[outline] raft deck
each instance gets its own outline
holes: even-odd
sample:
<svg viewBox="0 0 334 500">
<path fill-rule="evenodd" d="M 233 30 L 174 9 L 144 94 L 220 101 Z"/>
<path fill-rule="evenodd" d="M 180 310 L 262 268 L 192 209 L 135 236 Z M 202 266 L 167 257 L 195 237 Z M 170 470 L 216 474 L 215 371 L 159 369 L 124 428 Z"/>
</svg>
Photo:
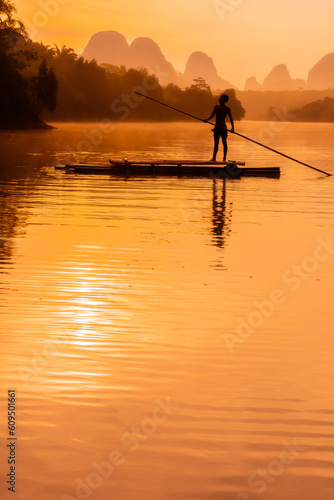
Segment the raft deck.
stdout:
<svg viewBox="0 0 334 500">
<path fill-rule="evenodd" d="M 280 177 L 280 167 L 244 167 L 245 162 L 230 161 L 226 162 L 213 162 L 198 160 L 173 160 L 121 161 L 114 161 L 110 160 L 109 164 L 102 165 L 98 164 L 88 163 L 68 164 L 64 167 L 55 167 L 56 169 L 81 174 L 102 174 L 129 177 L 144 176 L 166 176 L 189 177 L 235 178 L 255 176 Z"/>
</svg>

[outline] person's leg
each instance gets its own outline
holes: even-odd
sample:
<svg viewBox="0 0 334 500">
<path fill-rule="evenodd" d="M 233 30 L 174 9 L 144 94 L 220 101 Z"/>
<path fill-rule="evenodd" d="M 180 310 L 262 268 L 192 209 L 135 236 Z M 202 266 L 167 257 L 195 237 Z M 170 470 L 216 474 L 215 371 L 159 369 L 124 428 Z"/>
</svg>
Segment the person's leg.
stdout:
<svg viewBox="0 0 334 500">
<path fill-rule="evenodd" d="M 227 143 L 227 137 L 225 136 L 223 136 L 222 139 L 224 151 L 224 156 L 223 161 L 225 162 L 226 160 L 228 148 Z"/>
<path fill-rule="evenodd" d="M 213 156 L 211 160 L 212 161 L 216 161 L 216 158 L 218 150 L 219 144 L 220 134 L 215 131 L 214 134 L 214 145 Z"/>
</svg>

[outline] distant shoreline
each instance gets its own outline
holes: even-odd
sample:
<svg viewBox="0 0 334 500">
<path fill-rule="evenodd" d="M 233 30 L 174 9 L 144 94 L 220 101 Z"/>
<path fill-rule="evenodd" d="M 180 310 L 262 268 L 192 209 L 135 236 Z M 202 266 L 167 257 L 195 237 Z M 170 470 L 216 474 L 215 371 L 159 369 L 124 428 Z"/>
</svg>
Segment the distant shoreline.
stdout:
<svg viewBox="0 0 334 500">
<path fill-rule="evenodd" d="M 113 125 L 124 124 L 152 123 L 159 124 L 165 124 L 182 123 L 186 124 L 193 123 L 199 123 L 199 121 L 194 120 L 190 118 L 189 119 L 185 118 L 186 119 L 163 120 L 145 119 L 129 120 L 111 120 L 109 126 Z M 73 120 L 61 120 L 57 119 L 51 123 L 58 124 L 69 124 L 73 123 L 82 124 L 98 124 L 104 121 L 99 119 Z M 320 123 L 318 124 L 334 123 L 334 119 L 331 121 L 319 121 L 290 119 L 280 120 L 285 123 Z M 238 123 L 251 122 L 262 122 L 266 123 L 272 121 L 272 118 L 259 118 L 255 119 L 247 118 L 243 118 L 240 120 L 234 120 Z M 57 126 L 52 126 L 49 128 L 57 129 Z"/>
<path fill-rule="evenodd" d="M 39 123 L 24 123 L 0 124 L 0 132 L 31 131 L 36 131 L 57 130 L 57 125 L 76 124 L 98 124 L 102 121 L 98 119 L 75 120 L 55 120 L 52 125 L 43 122 Z M 169 124 L 182 124 L 199 123 L 194 120 L 185 118 L 186 119 L 170 120 L 128 120 L 124 121 L 120 120 L 114 120 L 110 122 L 110 126 L 122 124 L 137 124 L 142 123 L 147 124 L 152 123 L 168 125 Z M 286 120 L 285 123 L 308 123 L 329 124 L 334 123 L 334 119 L 331 121 L 322 121 L 300 120 L 293 119 L 295 120 Z M 255 122 L 262 122 L 267 123 L 271 121 L 270 119 L 249 119 L 246 118 L 236 123 Z"/>
<path fill-rule="evenodd" d="M 0 132 L 3 131 L 13 131 L 18 130 L 16 131 L 29 130 L 49 130 L 57 128 L 53 126 L 46 123 L 42 121 L 37 121 L 39 122 L 18 122 L 4 123 L 0 123 Z"/>
</svg>

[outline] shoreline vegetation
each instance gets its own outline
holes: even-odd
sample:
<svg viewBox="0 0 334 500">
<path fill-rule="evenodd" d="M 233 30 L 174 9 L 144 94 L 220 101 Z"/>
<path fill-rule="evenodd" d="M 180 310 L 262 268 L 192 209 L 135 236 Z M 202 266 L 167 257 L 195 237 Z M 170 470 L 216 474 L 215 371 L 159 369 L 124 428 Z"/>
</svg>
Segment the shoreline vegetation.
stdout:
<svg viewBox="0 0 334 500">
<path fill-rule="evenodd" d="M 16 9 L 9 0 L 1 0 L 0 8 L 0 98 L 3 105 L 0 120 L 0 130 L 53 129 L 47 122 L 83 122 L 104 120 L 119 121 L 154 121 L 159 122 L 188 121 L 192 119 L 136 95 L 137 91 L 204 119 L 217 103 L 220 93 L 227 93 L 230 98 L 229 103 L 235 122 L 245 118 L 249 120 L 313 121 L 334 122 L 334 89 L 319 91 L 302 90 L 288 91 L 240 91 L 233 89 L 218 89 L 212 91 L 203 78 L 199 77 L 193 80 L 193 84 L 183 89 L 172 83 L 164 86 L 160 85 L 158 76 L 149 73 L 147 69 L 141 68 L 126 69 L 125 66 L 99 65 L 94 61 L 86 61 L 74 53 L 73 49 L 65 47 L 47 46 L 39 42 L 34 42 L 29 38 L 24 26 L 16 17 Z"/>
<path fill-rule="evenodd" d="M 20 120 L 9 121 L 4 123 L 0 120 L 0 131 L 4 131 L 27 130 L 51 130 L 56 128 L 55 126 L 46 123 L 42 120 L 37 119 L 37 118 L 30 121 L 25 120 L 25 117 Z"/>
</svg>

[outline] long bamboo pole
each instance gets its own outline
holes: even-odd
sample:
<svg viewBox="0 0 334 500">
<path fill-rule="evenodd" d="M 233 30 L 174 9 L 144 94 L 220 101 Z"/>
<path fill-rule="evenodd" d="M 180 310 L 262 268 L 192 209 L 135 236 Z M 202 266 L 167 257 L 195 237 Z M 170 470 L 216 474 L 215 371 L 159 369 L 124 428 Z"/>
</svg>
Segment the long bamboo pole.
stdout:
<svg viewBox="0 0 334 500">
<path fill-rule="evenodd" d="M 288 159 L 319 172 L 327 176 L 333 175 L 329 173 L 317 168 L 285 154 L 268 146 L 246 136 L 234 131 L 228 131 L 236 135 L 256 144 Z M 135 93 L 152 101 L 183 114 L 200 121 L 216 126 L 213 122 L 207 121 L 200 118 L 194 115 L 188 113 L 184 111 L 169 105 L 163 102 L 143 94 L 139 92 L 135 91 Z M 223 128 L 225 127 L 220 127 Z"/>
</svg>

